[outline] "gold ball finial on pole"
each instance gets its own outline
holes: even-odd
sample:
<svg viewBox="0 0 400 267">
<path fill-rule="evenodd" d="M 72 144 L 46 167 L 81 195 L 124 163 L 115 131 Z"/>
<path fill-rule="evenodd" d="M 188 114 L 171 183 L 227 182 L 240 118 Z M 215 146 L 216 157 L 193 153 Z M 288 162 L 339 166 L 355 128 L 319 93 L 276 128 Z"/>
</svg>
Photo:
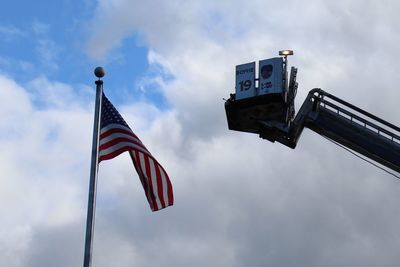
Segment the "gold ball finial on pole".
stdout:
<svg viewBox="0 0 400 267">
<path fill-rule="evenodd" d="M 96 67 L 94 71 L 95 76 L 99 78 L 99 79 L 105 76 L 105 72 L 104 68 L 100 67 Z"/>
</svg>

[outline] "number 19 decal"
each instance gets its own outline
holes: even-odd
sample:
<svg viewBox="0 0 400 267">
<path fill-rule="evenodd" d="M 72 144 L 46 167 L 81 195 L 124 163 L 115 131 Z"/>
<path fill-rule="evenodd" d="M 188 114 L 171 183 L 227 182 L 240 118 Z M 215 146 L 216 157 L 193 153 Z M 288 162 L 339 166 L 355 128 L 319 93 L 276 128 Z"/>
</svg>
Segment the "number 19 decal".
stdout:
<svg viewBox="0 0 400 267">
<path fill-rule="evenodd" d="M 242 81 L 238 84 L 240 84 L 240 91 L 246 91 L 250 89 L 252 85 L 252 81 L 250 80 L 246 80 Z"/>
</svg>

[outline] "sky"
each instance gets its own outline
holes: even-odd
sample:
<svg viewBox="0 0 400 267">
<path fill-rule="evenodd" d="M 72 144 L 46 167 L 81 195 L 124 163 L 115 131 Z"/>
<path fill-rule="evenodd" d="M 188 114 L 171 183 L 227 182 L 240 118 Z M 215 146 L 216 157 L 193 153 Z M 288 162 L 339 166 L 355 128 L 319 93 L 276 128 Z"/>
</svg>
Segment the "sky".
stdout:
<svg viewBox="0 0 400 267">
<path fill-rule="evenodd" d="M 278 56 L 280 49 L 293 49 L 295 54 L 289 58 L 289 66 L 297 66 L 299 87 L 296 102 L 298 108 L 312 88 L 320 88 L 396 125 L 400 125 L 398 112 L 400 56 L 397 49 L 400 38 L 400 2 L 393 0 L 373 1 L 369 0 L 251 1 L 181 1 L 92 0 L 28 1 L 15 0 L 2 3 L 0 14 L 0 143 L 2 150 L 0 157 L 0 266 L 25 267 L 82 266 L 86 220 L 95 90 L 93 69 L 98 66 L 105 67 L 104 88 L 106 94 L 141 140 L 168 172 L 174 188 L 175 205 L 161 211 L 151 212 L 137 175 L 126 153 L 110 161 L 101 162 L 99 169 L 93 263 L 96 267 L 119 266 L 233 266 L 398 266 L 400 239 L 400 181 L 330 142 L 310 130 L 305 129 L 295 150 L 261 139 L 256 134 L 228 131 L 223 98 L 234 92 L 235 65 Z"/>
</svg>

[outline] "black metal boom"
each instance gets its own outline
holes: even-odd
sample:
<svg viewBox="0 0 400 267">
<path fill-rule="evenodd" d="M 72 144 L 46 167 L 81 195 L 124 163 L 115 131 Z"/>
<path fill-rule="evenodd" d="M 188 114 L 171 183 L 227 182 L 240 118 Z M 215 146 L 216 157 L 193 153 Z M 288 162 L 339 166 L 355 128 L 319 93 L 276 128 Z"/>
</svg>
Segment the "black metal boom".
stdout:
<svg viewBox="0 0 400 267">
<path fill-rule="evenodd" d="M 262 138 L 267 139 L 273 142 L 277 141 L 294 149 L 302 132 L 305 127 L 310 129 L 325 137 L 334 141 L 379 163 L 395 171 L 400 173 L 400 128 L 345 101 L 320 89 L 313 89 L 309 93 L 298 113 L 288 126 L 283 127 L 273 121 L 263 120 L 259 120 L 259 124 L 261 125 L 259 133 Z"/>
</svg>

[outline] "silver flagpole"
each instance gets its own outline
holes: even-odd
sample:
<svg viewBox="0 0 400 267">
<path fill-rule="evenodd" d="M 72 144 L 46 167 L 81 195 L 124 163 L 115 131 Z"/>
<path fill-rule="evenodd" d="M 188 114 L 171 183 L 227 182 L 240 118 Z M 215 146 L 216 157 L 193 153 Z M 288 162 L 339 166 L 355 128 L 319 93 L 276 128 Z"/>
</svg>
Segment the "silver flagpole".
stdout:
<svg viewBox="0 0 400 267">
<path fill-rule="evenodd" d="M 90 267 L 92 260 L 92 248 L 94 232 L 95 213 L 96 201 L 97 180 L 98 166 L 98 156 L 99 134 L 100 120 L 101 104 L 103 88 L 103 81 L 99 78 L 102 78 L 105 74 L 104 68 L 97 67 L 94 72 L 99 79 L 95 81 L 96 87 L 96 97 L 94 119 L 92 150 L 91 160 L 90 179 L 89 189 L 88 204 L 87 216 L 86 229 L 85 248 L 84 255 L 84 260 L 83 267 Z"/>
</svg>

